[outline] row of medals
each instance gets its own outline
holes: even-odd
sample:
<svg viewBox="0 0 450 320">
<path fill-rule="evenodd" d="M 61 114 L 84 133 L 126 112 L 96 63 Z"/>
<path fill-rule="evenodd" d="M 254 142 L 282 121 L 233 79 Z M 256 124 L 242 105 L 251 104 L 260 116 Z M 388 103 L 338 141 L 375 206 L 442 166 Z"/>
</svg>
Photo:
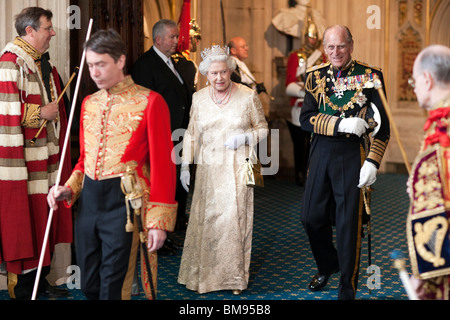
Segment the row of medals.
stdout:
<svg viewBox="0 0 450 320">
<path fill-rule="evenodd" d="M 331 76 L 326 79 L 327 83 L 328 82 L 332 81 L 334 85 L 333 90 L 338 98 L 341 99 L 344 91 L 349 90 L 357 90 L 361 88 L 374 88 L 374 75 L 371 71 L 361 75 L 350 76 L 354 68 L 354 61 L 351 67 L 351 69 L 346 77 L 340 77 L 335 81 L 333 71 L 331 67 L 327 72 Z"/>
</svg>

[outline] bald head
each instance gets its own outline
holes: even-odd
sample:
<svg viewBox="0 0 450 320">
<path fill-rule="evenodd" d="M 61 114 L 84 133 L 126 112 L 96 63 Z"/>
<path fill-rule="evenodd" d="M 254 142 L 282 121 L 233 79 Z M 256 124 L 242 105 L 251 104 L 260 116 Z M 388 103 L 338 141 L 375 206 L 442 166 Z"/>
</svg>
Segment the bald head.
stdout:
<svg viewBox="0 0 450 320">
<path fill-rule="evenodd" d="M 434 107 L 436 103 L 443 99 L 450 94 L 450 48 L 440 45 L 432 45 L 422 50 L 417 57 L 414 63 L 413 71 L 414 89 L 419 105 L 426 109 L 430 109 Z"/>
<path fill-rule="evenodd" d="M 241 37 L 234 37 L 229 41 L 228 46 L 230 49 L 230 55 L 237 57 L 239 60 L 243 61 L 248 58 L 248 53 L 249 49 L 247 43 L 245 39 Z"/>
<path fill-rule="evenodd" d="M 431 45 L 422 50 L 417 57 L 415 63 L 418 72 L 422 72 L 427 71 L 431 74 L 437 85 L 444 87 L 450 85 L 450 48 L 442 45 Z"/>
<path fill-rule="evenodd" d="M 326 44 L 327 40 L 327 36 L 336 35 L 341 35 L 349 44 L 353 44 L 353 38 L 350 30 L 347 26 L 343 25 L 334 25 L 327 27 L 324 32 L 323 37 L 324 47 Z"/>
</svg>

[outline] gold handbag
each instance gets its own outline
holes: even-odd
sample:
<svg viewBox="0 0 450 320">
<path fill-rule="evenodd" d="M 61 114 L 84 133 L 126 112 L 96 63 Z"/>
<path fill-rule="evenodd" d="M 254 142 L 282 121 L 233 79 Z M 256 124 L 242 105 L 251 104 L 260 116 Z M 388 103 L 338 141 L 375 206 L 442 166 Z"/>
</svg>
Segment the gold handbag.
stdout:
<svg viewBox="0 0 450 320">
<path fill-rule="evenodd" d="M 264 187 L 264 180 L 262 174 L 262 166 L 260 162 L 255 153 L 254 149 L 251 146 L 251 154 L 249 157 L 245 158 L 244 170 L 245 178 L 245 182 L 247 186 L 252 187 L 258 186 L 259 187 Z M 254 155 L 255 160 L 256 158 L 256 163 L 252 163 L 255 161 L 252 161 L 251 156 Z"/>
</svg>

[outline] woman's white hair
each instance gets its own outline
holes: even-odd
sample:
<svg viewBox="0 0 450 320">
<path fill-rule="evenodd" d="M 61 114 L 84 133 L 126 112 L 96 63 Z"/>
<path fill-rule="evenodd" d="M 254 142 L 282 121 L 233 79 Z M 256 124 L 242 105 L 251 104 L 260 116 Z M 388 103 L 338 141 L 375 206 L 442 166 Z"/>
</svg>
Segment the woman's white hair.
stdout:
<svg viewBox="0 0 450 320">
<path fill-rule="evenodd" d="M 198 68 L 200 73 L 205 76 L 206 76 L 208 72 L 212 62 L 225 61 L 229 70 L 232 72 L 236 69 L 236 62 L 233 57 L 232 59 L 230 56 L 226 55 L 222 54 L 224 55 L 213 55 L 206 58 L 200 63 Z"/>
</svg>

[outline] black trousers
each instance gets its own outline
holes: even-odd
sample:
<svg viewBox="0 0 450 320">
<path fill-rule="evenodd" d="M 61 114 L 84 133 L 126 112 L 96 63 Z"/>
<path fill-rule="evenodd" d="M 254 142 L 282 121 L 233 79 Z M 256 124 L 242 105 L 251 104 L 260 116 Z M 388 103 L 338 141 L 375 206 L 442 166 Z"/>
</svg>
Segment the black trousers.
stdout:
<svg viewBox="0 0 450 320">
<path fill-rule="evenodd" d="M 291 121 L 286 121 L 288 126 L 293 144 L 294 158 L 294 164 L 296 179 L 297 184 L 301 185 L 305 182 L 302 181 L 306 178 L 307 172 L 307 168 L 308 160 L 310 149 L 310 141 L 311 133 L 305 131 L 301 129 L 301 127 L 294 125 Z"/>
<path fill-rule="evenodd" d="M 309 239 L 310 244 L 318 269 L 319 273 L 330 273 L 339 268 L 341 274 L 339 286 L 339 299 L 354 299 L 356 292 L 358 278 L 361 242 L 362 212 L 361 192 L 358 186 L 362 158 L 360 140 L 355 136 L 345 137 L 347 136 L 330 137 L 315 135 L 312 141 L 308 176 L 306 182 L 301 220 Z M 334 222 L 336 226 L 336 247 L 334 246 L 332 229 Z"/>
<path fill-rule="evenodd" d="M 79 202 L 79 208 L 75 223 L 75 237 L 77 264 L 80 268 L 81 278 L 81 290 L 89 300 L 120 300 L 123 285 L 128 266 L 133 234 L 125 232 L 126 218 L 126 208 L 124 195 L 120 186 L 120 178 L 111 179 L 100 181 L 95 181 L 86 176 L 82 193 Z"/>
</svg>

